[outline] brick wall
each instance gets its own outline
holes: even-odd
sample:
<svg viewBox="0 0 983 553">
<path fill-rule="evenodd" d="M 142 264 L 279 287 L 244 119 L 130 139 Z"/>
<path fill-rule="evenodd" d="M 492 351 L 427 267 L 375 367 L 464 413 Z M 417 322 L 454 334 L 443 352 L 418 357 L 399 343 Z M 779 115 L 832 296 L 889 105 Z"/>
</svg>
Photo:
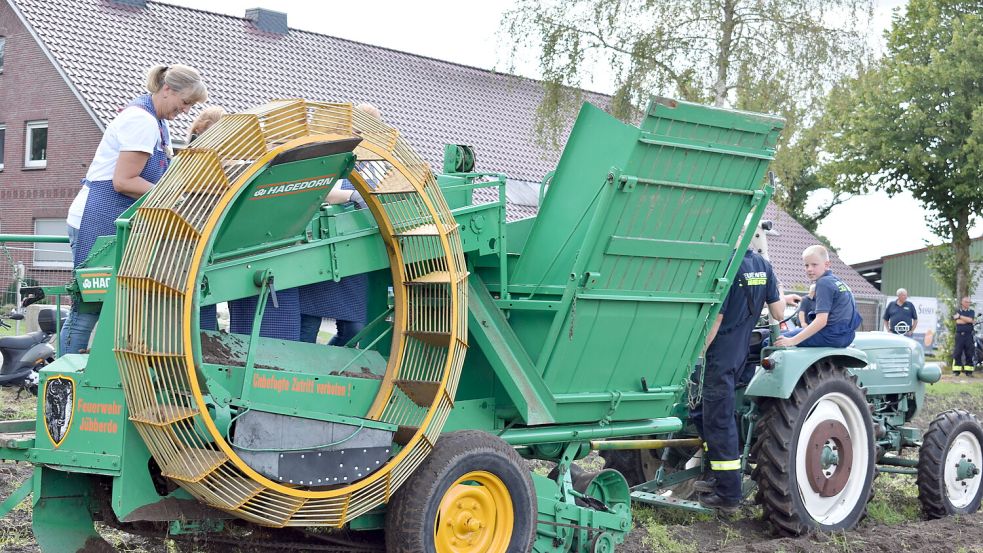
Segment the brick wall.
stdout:
<svg viewBox="0 0 983 553">
<path fill-rule="evenodd" d="M 0 233 L 33 234 L 35 218 L 64 218 L 101 138 L 101 131 L 6 1 L 0 1 L 0 35 L 6 38 L 3 69 L 0 75 L 0 124 L 6 128 L 4 151 L 4 168 L 0 173 Z M 48 120 L 47 168 L 42 169 L 24 169 L 26 121 Z M 31 253 L 20 248 L 11 253 L 31 271 Z M 8 260 L 0 258 L 0 264 L 9 265 Z"/>
</svg>

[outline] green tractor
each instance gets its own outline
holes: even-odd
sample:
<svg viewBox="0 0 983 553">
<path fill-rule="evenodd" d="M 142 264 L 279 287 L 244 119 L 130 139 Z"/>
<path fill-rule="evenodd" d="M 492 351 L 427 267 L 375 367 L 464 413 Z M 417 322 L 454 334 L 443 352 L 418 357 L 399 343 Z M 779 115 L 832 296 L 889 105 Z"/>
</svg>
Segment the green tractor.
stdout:
<svg viewBox="0 0 983 553">
<path fill-rule="evenodd" d="M 745 366 L 745 381 L 738 387 L 736 412 L 743 448 L 742 467 L 746 475 L 745 493 L 764 509 L 764 515 L 781 534 L 795 536 L 816 530 L 827 531 L 853 528 L 866 514 L 874 479 L 879 472 L 915 475 L 924 514 L 930 518 L 978 511 L 982 495 L 978 452 L 983 439 L 980 423 L 973 414 L 958 409 L 938 415 L 925 434 L 911 423 L 924 404 L 925 386 L 941 379 L 941 371 L 936 364 L 926 364 L 921 344 L 905 337 L 881 332 L 860 332 L 850 348 L 761 348 L 775 323 L 763 318 L 751 339 L 751 351 Z M 704 475 L 700 449 L 694 446 L 651 449 L 628 449 L 647 442 L 626 440 L 603 445 L 606 467 L 622 471 L 632 488 L 635 500 L 656 505 L 697 509 L 690 501 L 694 479 Z M 691 426 L 677 436 L 695 437 Z M 690 395 L 699 395 L 695 384 Z M 904 453 L 915 450 L 917 457 Z"/>
<path fill-rule="evenodd" d="M 76 308 L 100 313 L 89 354 L 68 354 L 41 370 L 37 420 L 0 422 L 0 459 L 31 462 L 34 475 L 0 506 L 0 516 L 33 493 L 33 528 L 43 552 L 90 551 L 108 547 L 95 529 L 95 520 L 131 532 L 186 539 L 207 535 L 206 543 L 291 547 L 303 535 L 306 548 L 368 548 L 357 536 L 384 530 L 386 552 L 598 552 L 615 550 L 632 528 L 631 499 L 697 509 L 696 504 L 667 495 L 700 472 L 690 450 L 700 442 L 685 434 L 688 377 L 737 269 L 733 253 L 747 248 L 773 190 L 765 177 L 783 123 L 774 117 L 653 98 L 639 126 L 625 124 L 589 104 L 582 108 L 536 218 L 506 222 L 504 175 L 475 172 L 466 148 L 450 147 L 444 174 L 435 175 L 397 131 L 347 105 L 285 99 L 224 118 L 177 156 L 159 184 L 116 221 L 117 235 L 100 239 L 68 288 Z M 913 341 L 871 334 L 848 350 L 769 350 L 745 393 L 746 459 L 771 522 L 788 533 L 853 525 L 864 511 L 876 465 L 912 473 L 916 464 L 896 454 L 921 442 L 918 432 L 906 425 L 924 398 L 924 382 L 939 378 Z M 360 274 L 369 275 L 369 325 L 343 347 L 267 338 L 261 330 L 265 310 L 278 309 L 277 291 Z M 931 515 L 975 511 L 980 499 L 981 430 L 969 414 L 949 413 L 926 434 L 918 476 Z M 637 481 L 632 489 L 619 471 L 584 472 L 572 463 L 593 451 L 640 446 L 662 450 L 644 467 L 621 465 Z M 202 308 L 252 298 L 258 306 L 241 334 L 202 329 Z M 330 188 L 347 178 L 366 201 L 368 209 L 322 204 Z M 556 463 L 546 477 L 528 470 L 529 459 Z"/>
</svg>

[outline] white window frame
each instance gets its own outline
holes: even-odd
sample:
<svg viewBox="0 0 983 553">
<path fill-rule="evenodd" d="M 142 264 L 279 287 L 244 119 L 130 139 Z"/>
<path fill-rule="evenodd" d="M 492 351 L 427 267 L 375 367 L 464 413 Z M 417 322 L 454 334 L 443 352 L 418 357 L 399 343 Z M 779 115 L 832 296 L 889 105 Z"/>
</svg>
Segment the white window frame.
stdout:
<svg viewBox="0 0 983 553">
<path fill-rule="evenodd" d="M 6 36 L 0 36 L 0 73 L 3 73 L 5 58 Z"/>
<path fill-rule="evenodd" d="M 0 171 L 4 171 L 4 160 L 6 148 L 5 140 L 6 138 L 6 125 L 0 125 L 0 133 L 2 133 L 2 138 L 0 138 Z"/>
<path fill-rule="evenodd" d="M 34 244 L 34 250 L 32 253 L 32 259 L 33 267 L 37 268 L 58 269 L 73 269 L 74 265 L 72 260 L 61 261 L 47 260 L 38 260 L 38 249 L 50 250 L 59 246 L 63 246 L 70 255 L 71 250 L 67 248 L 69 244 L 43 243 Z M 35 234 L 54 235 L 67 235 L 67 227 L 63 218 L 38 217 L 33 219 L 33 225 Z M 54 223 L 56 229 L 61 229 L 52 231 L 49 229 L 45 232 L 39 232 L 38 227 L 38 222 L 43 222 Z"/>
<path fill-rule="evenodd" d="M 31 156 L 32 136 L 34 131 L 42 128 L 47 130 L 49 128 L 47 119 L 40 121 L 29 121 L 26 123 L 25 142 L 24 167 L 33 169 L 46 168 L 47 164 L 47 154 L 48 148 L 46 142 L 45 151 L 45 160 L 31 160 Z M 50 139 L 50 131 L 47 138 Z"/>
</svg>

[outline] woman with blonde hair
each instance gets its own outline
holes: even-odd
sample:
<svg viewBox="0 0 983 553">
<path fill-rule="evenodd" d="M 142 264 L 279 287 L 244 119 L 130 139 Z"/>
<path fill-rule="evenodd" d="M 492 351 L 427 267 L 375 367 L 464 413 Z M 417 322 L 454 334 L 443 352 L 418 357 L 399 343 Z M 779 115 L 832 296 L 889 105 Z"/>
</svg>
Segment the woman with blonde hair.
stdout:
<svg viewBox="0 0 983 553">
<path fill-rule="evenodd" d="M 157 65 L 149 69 L 146 84 L 148 92 L 132 100 L 107 127 L 68 215 L 67 224 L 75 267 L 79 266 L 88 256 L 97 237 L 115 234 L 115 221 L 124 211 L 158 182 L 168 167 L 172 151 L 168 121 L 188 112 L 191 107 L 207 99 L 207 91 L 197 70 L 186 65 Z M 80 313 L 74 305 L 61 336 L 62 353 L 75 353 L 86 347 L 93 327 L 98 317 L 96 313 Z"/>
<path fill-rule="evenodd" d="M 211 106 L 204 109 L 197 117 L 189 129 L 187 137 L 187 144 L 191 144 L 196 138 L 202 134 L 215 123 L 219 121 L 226 113 L 225 109 L 220 106 Z"/>
</svg>

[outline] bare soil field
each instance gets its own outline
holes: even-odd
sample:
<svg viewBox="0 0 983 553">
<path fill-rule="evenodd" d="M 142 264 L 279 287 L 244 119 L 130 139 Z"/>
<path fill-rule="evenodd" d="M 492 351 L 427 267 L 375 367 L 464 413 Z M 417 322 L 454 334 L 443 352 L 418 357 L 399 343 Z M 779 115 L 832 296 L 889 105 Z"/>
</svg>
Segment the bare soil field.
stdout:
<svg viewBox="0 0 983 553">
<path fill-rule="evenodd" d="M 623 553 L 659 552 L 672 553 L 698 553 L 708 551 L 723 553 L 747 552 L 754 553 L 905 553 L 983 553 L 983 514 L 924 521 L 921 513 L 913 477 L 881 474 L 875 482 L 875 495 L 869 507 L 869 517 L 855 530 L 830 534 L 819 534 L 792 539 L 775 536 L 768 524 L 760 520 L 760 508 L 749 506 L 733 519 L 725 521 L 710 517 L 638 506 L 634 509 L 635 527 L 628 539 L 617 551 Z M 983 374 L 975 379 L 946 377 L 940 383 L 930 387 L 926 406 L 915 422 L 924 429 L 939 412 L 958 407 L 983 415 Z M 224 546 L 217 549 L 127 534 L 108 528 L 100 528 L 108 541 L 120 551 L 136 553 L 172 553 L 196 551 L 237 551 L 235 547 Z M 36 553 L 40 551 L 32 533 L 30 521 L 30 503 L 28 499 L 0 523 L 0 553 Z M 33 417 L 34 400 L 24 395 L 17 401 L 9 389 L 0 389 L 0 420 Z M 31 466 L 26 464 L 0 463 L 0 500 L 5 498 L 30 474 Z M 600 467 L 601 461 L 593 456 L 582 463 L 595 470 Z M 292 547 L 292 551 L 303 552 L 303 547 Z"/>
</svg>

